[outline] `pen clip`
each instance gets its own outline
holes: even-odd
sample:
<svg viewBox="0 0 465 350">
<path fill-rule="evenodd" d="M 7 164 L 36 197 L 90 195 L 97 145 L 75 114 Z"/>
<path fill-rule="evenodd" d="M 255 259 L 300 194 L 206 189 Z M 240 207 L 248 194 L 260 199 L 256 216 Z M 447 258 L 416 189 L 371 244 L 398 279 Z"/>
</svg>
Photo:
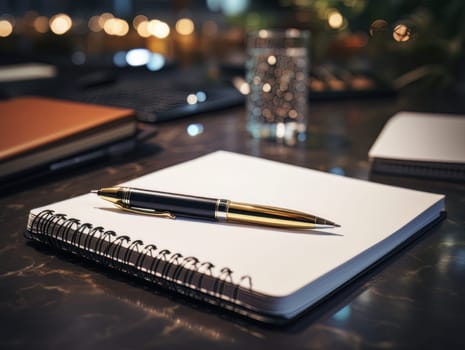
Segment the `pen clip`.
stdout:
<svg viewBox="0 0 465 350">
<path fill-rule="evenodd" d="M 135 207 L 130 207 L 126 206 L 119 202 L 118 203 L 114 203 L 115 205 L 124 210 L 130 212 L 138 214 L 142 214 L 154 216 L 158 217 L 163 218 L 175 219 L 177 217 L 175 215 L 167 211 L 166 212 L 162 211 L 158 211 L 156 210 L 143 208 Z"/>
</svg>

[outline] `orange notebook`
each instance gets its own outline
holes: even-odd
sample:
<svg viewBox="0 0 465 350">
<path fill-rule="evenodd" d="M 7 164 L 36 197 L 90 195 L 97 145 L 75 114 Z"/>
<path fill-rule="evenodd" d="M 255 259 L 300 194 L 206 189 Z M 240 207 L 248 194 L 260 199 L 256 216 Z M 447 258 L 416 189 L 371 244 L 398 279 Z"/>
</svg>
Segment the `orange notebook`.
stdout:
<svg viewBox="0 0 465 350">
<path fill-rule="evenodd" d="M 133 110 L 38 97 L 18 97 L 0 102 L 0 178 L 5 178 L 25 170 L 56 160 L 126 138 L 134 135 L 136 131 L 136 123 L 135 114 Z"/>
</svg>

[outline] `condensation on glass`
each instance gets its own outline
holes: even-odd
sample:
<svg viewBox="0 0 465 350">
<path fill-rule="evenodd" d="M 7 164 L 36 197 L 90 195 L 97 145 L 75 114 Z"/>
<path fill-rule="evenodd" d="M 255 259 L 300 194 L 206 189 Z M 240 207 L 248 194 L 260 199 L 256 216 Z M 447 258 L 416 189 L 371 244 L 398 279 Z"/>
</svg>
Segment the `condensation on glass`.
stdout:
<svg viewBox="0 0 465 350">
<path fill-rule="evenodd" d="M 247 99 L 247 130 L 253 137 L 261 139 L 270 139 L 290 144 L 294 144 L 305 139 L 307 126 L 308 113 L 308 79 L 309 59 L 308 49 L 310 36 L 309 32 L 294 29 L 286 30 L 263 30 L 249 33 L 247 40 L 247 48 L 248 58 L 246 64 L 246 78 L 249 88 Z"/>
</svg>

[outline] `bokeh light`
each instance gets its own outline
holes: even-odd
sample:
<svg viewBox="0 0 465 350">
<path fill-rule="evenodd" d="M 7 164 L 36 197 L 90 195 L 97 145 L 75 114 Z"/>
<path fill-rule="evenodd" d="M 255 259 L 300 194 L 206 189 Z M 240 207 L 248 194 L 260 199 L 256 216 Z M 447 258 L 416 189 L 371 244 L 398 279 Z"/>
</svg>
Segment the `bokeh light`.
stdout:
<svg viewBox="0 0 465 350">
<path fill-rule="evenodd" d="M 167 23 L 164 22 L 159 20 L 154 19 L 154 20 L 149 21 L 147 28 L 149 33 L 154 36 L 161 39 L 168 37 L 170 33 L 170 29 Z"/>
<path fill-rule="evenodd" d="M 196 93 L 197 101 L 201 103 L 201 102 L 205 102 L 207 99 L 207 94 L 203 91 L 199 91 Z"/>
<path fill-rule="evenodd" d="M 163 68 L 165 64 L 165 60 L 164 56 L 158 53 L 152 53 L 150 56 L 148 61 L 146 65 L 149 70 L 153 71 L 157 71 Z"/>
<path fill-rule="evenodd" d="M 13 31 L 13 25 L 9 20 L 5 19 L 0 19 L 0 37 L 7 37 L 11 35 Z"/>
<path fill-rule="evenodd" d="M 117 18 L 110 18 L 105 22 L 104 27 L 104 31 L 109 35 L 120 36 L 124 36 L 128 33 L 129 29 L 129 25 L 128 24 L 125 20 Z"/>
<path fill-rule="evenodd" d="M 246 82 L 244 78 L 237 76 L 232 79 L 232 82 L 235 88 L 243 95 L 248 95 L 250 92 L 250 87 L 248 83 Z"/>
<path fill-rule="evenodd" d="M 54 34 L 58 35 L 62 35 L 66 33 L 71 29 L 72 25 L 72 19 L 67 15 L 62 13 L 52 16 L 49 22 L 50 29 Z"/>
<path fill-rule="evenodd" d="M 151 36 L 151 34 L 148 29 L 148 27 L 149 21 L 147 20 L 140 22 L 137 27 L 136 30 L 139 36 L 140 36 L 143 38 L 147 38 Z"/>
<path fill-rule="evenodd" d="M 375 36 L 376 34 L 381 33 L 386 31 L 388 27 L 388 23 L 384 20 L 382 19 L 378 19 L 374 21 L 373 21 L 371 25 L 370 26 L 369 32 L 371 36 Z"/>
<path fill-rule="evenodd" d="M 108 20 L 115 17 L 114 16 L 112 13 L 105 12 L 100 15 L 98 19 L 99 26 L 103 29 L 106 22 Z"/>
<path fill-rule="evenodd" d="M 224 14 L 228 16 L 233 16 L 238 15 L 245 12 L 249 6 L 249 4 L 250 0 L 223 0 L 221 3 L 221 8 Z"/>
<path fill-rule="evenodd" d="M 144 15 L 136 15 L 133 19 L 132 24 L 135 30 L 136 29 L 137 31 L 138 26 L 143 22 L 148 22 L 148 18 Z"/>
<path fill-rule="evenodd" d="M 277 61 L 276 56 L 272 55 L 270 55 L 269 57 L 268 55 L 267 61 L 269 65 L 275 65 Z"/>
<path fill-rule="evenodd" d="M 47 33 L 49 30 L 49 21 L 48 17 L 44 16 L 38 16 L 38 17 L 34 19 L 33 24 L 34 29 L 38 32 L 44 34 L 42 33 Z"/>
<path fill-rule="evenodd" d="M 143 48 L 135 48 L 137 49 L 132 49 L 127 52 L 126 57 L 127 64 L 131 66 L 140 66 L 145 65 L 149 62 L 151 54 L 152 53 L 148 50 Z"/>
<path fill-rule="evenodd" d="M 194 24 L 192 20 L 188 18 L 180 18 L 176 23 L 175 27 L 177 32 L 181 35 L 189 35 L 193 33 L 195 28 Z"/>
<path fill-rule="evenodd" d="M 197 96 L 195 95 L 197 94 L 189 94 L 186 99 L 186 102 L 190 105 L 192 105 L 197 104 L 198 100 Z"/>
<path fill-rule="evenodd" d="M 123 67 L 127 66 L 126 56 L 126 52 L 124 51 L 119 51 L 113 54 L 113 63 L 118 67 Z"/>
<path fill-rule="evenodd" d="M 187 134 L 190 136 L 194 137 L 199 135 L 203 133 L 204 129 L 204 127 L 202 124 L 198 123 L 194 123 L 189 125 L 188 126 L 186 129 Z"/>
<path fill-rule="evenodd" d="M 393 33 L 393 37 L 395 41 L 400 42 L 406 42 L 410 40 L 411 38 L 411 31 L 409 27 L 404 24 L 399 24 L 394 27 Z"/>
<path fill-rule="evenodd" d="M 89 18 L 88 25 L 89 29 L 93 32 L 99 32 L 103 30 L 103 26 L 100 24 L 101 18 L 100 16 L 92 16 Z"/>
<path fill-rule="evenodd" d="M 341 29 L 344 24 L 344 18 L 340 12 L 336 10 L 333 10 L 328 13 L 328 25 L 333 29 Z"/>
</svg>

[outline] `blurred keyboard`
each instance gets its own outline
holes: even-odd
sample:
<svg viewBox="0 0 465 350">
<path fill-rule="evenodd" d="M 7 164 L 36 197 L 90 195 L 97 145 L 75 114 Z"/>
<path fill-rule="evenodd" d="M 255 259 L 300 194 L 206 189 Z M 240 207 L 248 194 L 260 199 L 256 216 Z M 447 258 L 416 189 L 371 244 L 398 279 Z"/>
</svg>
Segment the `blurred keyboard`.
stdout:
<svg viewBox="0 0 465 350">
<path fill-rule="evenodd" d="M 245 98 L 232 84 L 229 79 L 219 76 L 213 76 L 202 68 L 186 68 L 172 67 L 159 71 L 154 72 L 143 68 L 117 69 L 105 67 L 91 67 L 65 66 L 56 68 L 56 76 L 46 79 L 35 79 L 0 82 L 0 99 L 25 95 L 44 96 L 104 105 L 136 109 L 138 119 L 143 122 L 156 123 L 189 116 L 195 114 L 216 111 L 245 103 Z"/>
<path fill-rule="evenodd" d="M 90 87 L 69 93 L 66 97 L 73 100 L 84 102 L 130 108 L 137 110 L 139 120 L 146 122 L 159 122 L 183 117 L 203 112 L 208 112 L 230 107 L 244 103 L 244 97 L 230 84 L 200 79 L 195 82 L 189 81 L 192 77 L 185 80 L 175 79 L 168 74 L 162 77 L 146 74 L 146 76 L 130 76 L 122 77 L 113 83 Z"/>
</svg>

